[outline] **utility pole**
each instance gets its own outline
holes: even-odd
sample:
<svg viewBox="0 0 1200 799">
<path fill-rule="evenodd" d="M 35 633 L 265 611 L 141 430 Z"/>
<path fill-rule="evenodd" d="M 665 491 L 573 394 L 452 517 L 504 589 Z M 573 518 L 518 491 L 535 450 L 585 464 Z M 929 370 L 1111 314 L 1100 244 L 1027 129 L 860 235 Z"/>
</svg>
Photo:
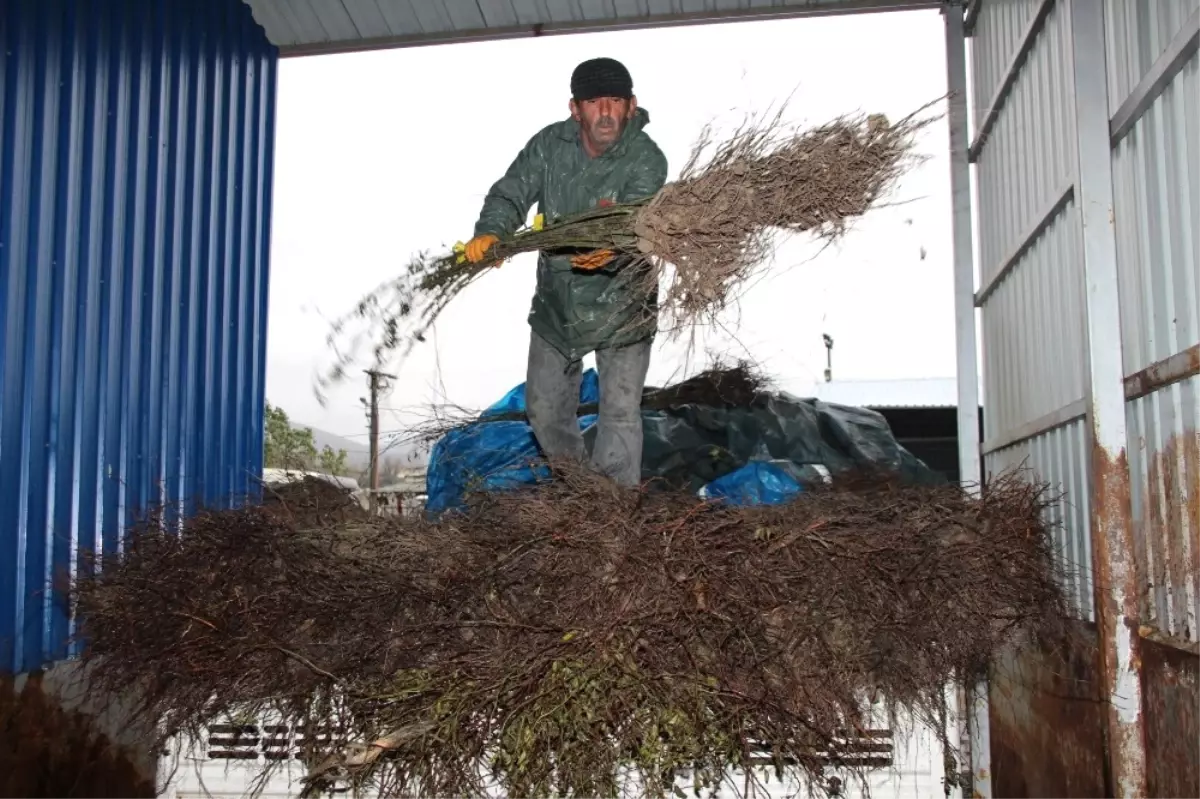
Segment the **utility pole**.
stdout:
<svg viewBox="0 0 1200 799">
<path fill-rule="evenodd" d="M 377 513 L 377 491 L 379 487 L 379 419 L 378 396 L 380 391 L 386 387 L 384 380 L 389 379 L 395 380 L 396 376 L 373 370 L 364 370 L 369 378 L 369 444 L 370 448 L 369 481 L 369 511 L 372 516 Z"/>
</svg>

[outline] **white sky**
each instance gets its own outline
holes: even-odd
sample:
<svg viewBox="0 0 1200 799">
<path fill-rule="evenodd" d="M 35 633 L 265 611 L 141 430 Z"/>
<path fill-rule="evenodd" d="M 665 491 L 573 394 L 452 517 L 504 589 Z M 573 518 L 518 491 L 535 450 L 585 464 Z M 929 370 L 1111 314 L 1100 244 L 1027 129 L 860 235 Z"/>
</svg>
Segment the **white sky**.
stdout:
<svg viewBox="0 0 1200 799">
<path fill-rule="evenodd" d="M 325 341 L 329 320 L 341 314 L 420 250 L 440 252 L 469 237 L 484 194 L 534 131 L 567 114 L 569 75 L 578 61 L 605 54 L 628 65 L 640 103 L 652 116 L 647 131 L 665 151 L 674 179 L 704 123 L 738 123 L 746 113 L 763 113 L 789 98 L 789 120 L 816 125 L 842 113 L 881 112 L 895 120 L 946 93 L 943 19 L 933 10 L 541 38 L 284 60 L 280 68 L 266 398 L 285 409 L 294 420 L 365 442 L 365 376 L 357 372 L 320 407 L 312 392 L 314 376 L 332 363 Z M 953 377 L 955 358 L 947 127 L 943 121 L 927 129 L 919 144 L 933 158 L 901 180 L 895 198 L 907 204 L 871 211 L 839 245 L 819 255 L 807 237 L 794 237 L 779 249 L 771 276 L 752 287 L 729 320 L 735 336 L 708 331 L 699 349 L 752 357 L 782 389 L 808 395 L 825 368 L 824 331 L 834 337 L 834 379 Z M 472 409 L 486 406 L 524 379 L 534 255 L 512 260 L 461 294 L 442 316 L 434 338 L 397 367 L 400 380 L 381 404 L 387 409 L 412 409 L 447 400 Z M 697 364 L 684 364 L 681 347 L 660 339 L 648 377 L 651 384 L 675 379 Z M 405 416 L 388 410 L 381 423 L 385 431 L 404 427 Z"/>
</svg>

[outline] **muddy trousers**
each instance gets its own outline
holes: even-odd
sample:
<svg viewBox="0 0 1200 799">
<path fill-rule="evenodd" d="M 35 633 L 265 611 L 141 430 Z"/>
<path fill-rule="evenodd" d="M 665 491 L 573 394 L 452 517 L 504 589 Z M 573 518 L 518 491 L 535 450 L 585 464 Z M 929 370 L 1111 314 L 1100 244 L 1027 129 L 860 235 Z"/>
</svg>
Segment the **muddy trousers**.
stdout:
<svg viewBox="0 0 1200 799">
<path fill-rule="evenodd" d="M 643 441 L 640 407 L 653 341 L 647 340 L 633 345 L 596 350 L 600 400 L 598 420 L 590 467 L 623 485 L 631 486 L 640 483 Z M 544 455 L 550 459 L 585 460 L 586 450 L 577 419 L 582 371 L 581 360 L 570 361 L 535 332 L 531 332 L 526 385 L 526 406 L 531 427 Z"/>
</svg>

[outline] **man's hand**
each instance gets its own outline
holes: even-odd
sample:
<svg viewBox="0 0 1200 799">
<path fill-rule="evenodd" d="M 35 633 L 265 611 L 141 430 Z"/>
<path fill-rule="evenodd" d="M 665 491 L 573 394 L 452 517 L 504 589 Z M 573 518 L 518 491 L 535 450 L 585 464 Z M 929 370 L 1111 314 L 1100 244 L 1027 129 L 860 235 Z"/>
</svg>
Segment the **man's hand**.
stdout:
<svg viewBox="0 0 1200 799">
<path fill-rule="evenodd" d="M 478 263 L 483 260 L 488 250 L 499 241 L 498 237 L 492 234 L 482 234 L 471 239 L 465 246 L 464 253 L 467 259 L 471 263 Z"/>
<path fill-rule="evenodd" d="M 593 271 L 601 268 L 610 262 L 614 256 L 614 252 L 610 250 L 598 250 L 575 256 L 571 259 L 572 265 L 576 268 L 587 271 Z"/>
</svg>

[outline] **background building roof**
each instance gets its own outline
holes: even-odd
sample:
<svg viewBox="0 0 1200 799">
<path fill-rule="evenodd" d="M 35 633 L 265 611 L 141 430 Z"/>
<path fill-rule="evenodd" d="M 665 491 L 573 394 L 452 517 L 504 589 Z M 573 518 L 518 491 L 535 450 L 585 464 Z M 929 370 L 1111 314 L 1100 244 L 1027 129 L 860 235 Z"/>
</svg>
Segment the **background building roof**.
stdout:
<svg viewBox="0 0 1200 799">
<path fill-rule="evenodd" d="M 858 407 L 881 408 L 927 408 L 932 407 L 951 408 L 957 406 L 957 383 L 954 377 L 881 380 L 838 380 L 817 384 L 811 395 L 825 402 Z"/>
</svg>

